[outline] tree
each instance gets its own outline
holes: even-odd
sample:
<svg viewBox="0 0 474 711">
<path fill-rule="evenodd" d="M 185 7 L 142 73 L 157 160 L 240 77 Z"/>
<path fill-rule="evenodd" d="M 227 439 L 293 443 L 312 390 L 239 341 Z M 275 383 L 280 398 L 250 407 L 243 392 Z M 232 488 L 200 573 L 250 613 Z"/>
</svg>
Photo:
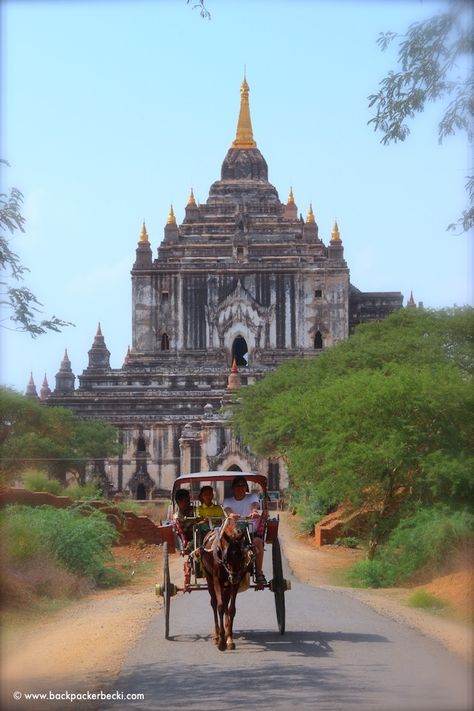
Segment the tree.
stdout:
<svg viewBox="0 0 474 711">
<path fill-rule="evenodd" d="M 204 19 L 211 19 L 211 15 L 210 13 L 207 9 L 205 5 L 205 0 L 195 0 L 195 4 L 193 4 L 193 9 L 194 9 L 198 8 L 200 12 L 200 16 Z M 193 0 L 186 0 L 187 4 L 191 4 L 189 3 Z"/>
<path fill-rule="evenodd" d="M 292 488 L 306 489 L 310 485 L 319 499 L 348 505 L 354 509 L 364 505 L 373 512 L 368 554 L 373 557 L 378 544 L 396 524 L 401 515 L 422 504 L 448 502 L 455 506 L 466 506 L 474 493 L 471 472 L 474 465 L 472 415 L 474 404 L 472 381 L 474 370 L 474 309 L 466 308 L 443 311 L 399 310 L 382 322 L 360 326 L 353 337 L 311 360 L 286 364 L 256 384 L 239 390 L 233 410 L 234 424 L 245 443 L 262 456 L 282 456 L 287 463 Z"/>
<path fill-rule="evenodd" d="M 11 286 L 11 280 L 17 283 L 23 282 L 25 272 L 29 271 L 21 262 L 19 256 L 10 248 L 10 241 L 17 232 L 24 232 L 25 219 L 21 213 L 21 208 L 23 201 L 23 194 L 16 188 L 11 188 L 9 193 L 0 193 L 0 268 L 2 273 L 0 277 L 0 308 L 8 314 L 0 319 L 0 327 L 7 328 L 6 321 L 13 324 L 12 330 L 27 332 L 34 338 L 49 331 L 59 331 L 66 326 L 73 325 L 54 316 L 48 319 L 38 321 L 37 315 L 41 313 L 41 303 L 27 286 Z M 0 162 L 8 165 L 5 160 Z"/>
<path fill-rule="evenodd" d="M 472 58 L 474 47 L 474 36 L 472 22 L 472 9 L 466 0 L 449 0 L 445 11 L 429 19 L 412 24 L 404 35 L 391 32 L 380 33 L 378 43 L 384 52 L 395 39 L 400 39 L 398 57 L 400 72 L 391 71 L 380 83 L 380 91 L 369 96 L 369 108 L 376 108 L 376 114 L 368 123 L 383 134 L 381 142 L 386 144 L 405 140 L 411 132 L 407 121 L 423 111 L 427 103 L 444 99 L 448 101 L 438 126 L 438 139 L 441 144 L 446 137 L 460 131 L 466 132 L 469 144 L 473 137 L 474 97 L 474 77 L 472 73 Z M 474 176 L 468 176 L 466 186 L 469 204 L 455 224 L 449 225 L 448 229 L 455 229 L 456 225 L 466 232 L 474 225 Z"/>
<path fill-rule="evenodd" d="M 8 388 L 0 388 L 0 474 L 4 480 L 10 481 L 33 466 L 64 482 L 67 472 L 75 472 L 80 483 L 85 483 L 86 466 L 91 461 L 104 460 L 119 453 L 121 449 L 117 441 L 117 432 L 113 427 L 100 421 L 81 421 L 70 409 L 59 407 L 48 407 L 38 402 L 30 400 Z"/>
</svg>

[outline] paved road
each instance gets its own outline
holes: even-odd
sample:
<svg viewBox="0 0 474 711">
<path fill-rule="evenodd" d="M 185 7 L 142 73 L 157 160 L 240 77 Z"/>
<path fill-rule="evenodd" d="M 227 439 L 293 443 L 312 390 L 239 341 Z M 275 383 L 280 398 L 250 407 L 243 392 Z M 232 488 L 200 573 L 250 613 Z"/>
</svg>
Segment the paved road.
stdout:
<svg viewBox="0 0 474 711">
<path fill-rule="evenodd" d="M 273 597 L 269 591 L 259 592 L 252 590 L 238 596 L 235 630 L 236 651 L 221 652 L 210 642 L 211 612 L 207 591 L 181 595 L 172 600 L 170 632 L 172 639 L 165 642 L 163 635 L 163 617 L 160 612 L 152 620 L 139 643 L 128 655 L 116 688 L 124 693 L 143 693 L 146 700 L 137 702 L 115 702 L 100 709 L 131 710 L 241 711 L 251 709 L 262 711 L 362 711 L 471 711 L 471 676 L 469 667 L 430 639 L 383 616 L 346 594 L 303 585 L 292 579 L 293 589 L 287 593 L 287 633 L 282 637 L 277 631 Z"/>
</svg>

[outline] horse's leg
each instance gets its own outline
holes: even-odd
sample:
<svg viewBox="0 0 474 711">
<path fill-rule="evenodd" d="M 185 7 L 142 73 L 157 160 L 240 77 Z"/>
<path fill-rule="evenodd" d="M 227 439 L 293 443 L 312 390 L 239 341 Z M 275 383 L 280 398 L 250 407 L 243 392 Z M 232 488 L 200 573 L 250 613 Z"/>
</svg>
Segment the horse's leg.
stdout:
<svg viewBox="0 0 474 711">
<path fill-rule="evenodd" d="M 226 650 L 226 642 L 224 620 L 224 614 L 225 608 L 224 604 L 225 596 L 225 588 L 222 587 L 217 573 L 214 579 L 215 588 L 217 599 L 217 608 L 219 620 L 219 635 L 218 648 L 221 652 Z"/>
<path fill-rule="evenodd" d="M 217 599 L 214 587 L 213 578 L 207 571 L 205 571 L 208 588 L 210 596 L 210 603 L 213 611 L 214 621 L 214 627 L 211 633 L 212 639 L 216 645 L 217 644 L 219 636 L 218 620 L 217 609 Z"/>
<path fill-rule="evenodd" d="M 232 586 L 229 596 L 227 607 L 226 622 L 226 643 L 227 649 L 231 650 L 235 650 L 235 644 L 233 640 L 233 623 L 236 611 L 236 600 L 237 590 L 238 586 Z"/>
</svg>

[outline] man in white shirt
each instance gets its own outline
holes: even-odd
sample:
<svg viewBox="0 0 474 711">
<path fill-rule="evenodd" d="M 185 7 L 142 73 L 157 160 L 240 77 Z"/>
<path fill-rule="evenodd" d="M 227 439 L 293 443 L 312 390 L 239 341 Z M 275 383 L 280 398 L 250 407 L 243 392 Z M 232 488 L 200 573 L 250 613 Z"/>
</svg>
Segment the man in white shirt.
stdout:
<svg viewBox="0 0 474 711">
<path fill-rule="evenodd" d="M 251 518 L 251 529 L 254 533 L 252 542 L 255 548 L 256 582 L 256 589 L 262 589 L 267 582 L 262 571 L 264 548 L 264 543 L 261 537 L 255 535 L 257 524 L 261 514 L 258 510 L 260 506 L 259 496 L 255 493 L 248 493 L 248 485 L 246 480 L 243 476 L 238 476 L 233 479 L 231 486 L 232 492 L 232 497 L 225 498 L 222 505 L 226 514 L 234 519 L 245 518 Z"/>
</svg>

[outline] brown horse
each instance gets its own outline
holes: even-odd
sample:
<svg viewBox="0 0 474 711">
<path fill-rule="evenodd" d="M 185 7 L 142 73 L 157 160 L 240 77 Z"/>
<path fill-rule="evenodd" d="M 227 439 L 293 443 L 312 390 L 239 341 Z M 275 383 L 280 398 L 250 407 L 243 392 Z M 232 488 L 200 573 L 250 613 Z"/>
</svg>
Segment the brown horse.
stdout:
<svg viewBox="0 0 474 711">
<path fill-rule="evenodd" d="M 207 581 L 214 618 L 213 640 L 221 651 L 228 649 L 235 649 L 235 644 L 233 640 L 233 622 L 236 610 L 236 597 L 239 587 L 252 564 L 254 553 L 253 549 L 245 545 L 245 531 L 238 532 L 232 519 L 227 518 L 219 532 L 213 531 L 206 538 L 200 552 L 202 564 Z"/>
</svg>

